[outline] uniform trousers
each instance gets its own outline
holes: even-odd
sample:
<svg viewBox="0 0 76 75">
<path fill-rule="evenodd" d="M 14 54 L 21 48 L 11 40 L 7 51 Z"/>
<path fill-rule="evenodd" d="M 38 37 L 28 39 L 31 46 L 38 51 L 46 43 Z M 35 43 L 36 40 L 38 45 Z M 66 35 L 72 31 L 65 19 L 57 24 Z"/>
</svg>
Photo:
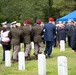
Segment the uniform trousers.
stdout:
<svg viewBox="0 0 76 75">
<path fill-rule="evenodd" d="M 38 55 L 38 53 L 42 53 L 43 49 L 44 49 L 44 45 L 43 42 L 39 42 L 41 43 L 34 43 L 34 51 L 35 55 Z"/>
<path fill-rule="evenodd" d="M 14 45 L 13 57 L 13 59 L 18 60 L 18 53 L 20 50 L 20 45 Z"/>
<path fill-rule="evenodd" d="M 25 51 L 24 49 L 25 53 L 25 57 L 28 57 L 30 55 L 31 51 L 31 45 L 29 44 L 24 44 L 24 47 Z"/>
</svg>

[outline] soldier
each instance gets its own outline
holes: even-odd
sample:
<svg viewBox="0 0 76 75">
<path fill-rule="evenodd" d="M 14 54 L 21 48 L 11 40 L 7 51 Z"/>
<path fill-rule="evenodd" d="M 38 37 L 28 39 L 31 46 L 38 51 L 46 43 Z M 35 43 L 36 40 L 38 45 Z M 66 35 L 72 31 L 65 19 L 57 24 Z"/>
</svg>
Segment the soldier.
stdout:
<svg viewBox="0 0 76 75">
<path fill-rule="evenodd" d="M 22 32 L 19 25 L 21 24 L 17 23 L 15 28 L 13 28 L 10 30 L 9 37 L 11 37 L 11 44 L 14 45 L 13 58 L 13 63 L 17 62 L 18 60 L 18 53 L 20 50 L 20 37 L 22 36 Z"/>
<path fill-rule="evenodd" d="M 15 21 L 14 20 L 11 24 L 10 28 L 15 28 L 17 22 Z"/>
<path fill-rule="evenodd" d="M 30 57 L 31 47 L 30 45 L 31 41 L 30 37 L 31 33 L 31 27 L 30 22 L 31 24 L 30 20 L 25 20 L 24 22 L 24 26 L 22 27 L 24 40 L 24 46 L 25 58 L 26 60 L 30 60 Z"/>
<path fill-rule="evenodd" d="M 11 21 L 10 29 L 11 29 L 16 27 L 16 23 L 18 22 L 14 21 L 12 23 Z M 11 58 L 13 61 L 13 55 L 14 49 L 14 45 L 12 43 L 12 50 L 13 48 L 12 54 L 12 58 Z M 9 36 L 10 38 L 11 40 L 11 36 Z"/>
<path fill-rule="evenodd" d="M 38 54 L 41 54 L 44 47 L 42 39 L 42 34 L 41 36 L 42 32 L 42 27 L 39 25 L 41 24 L 41 20 L 37 20 L 37 25 L 33 26 L 32 31 L 33 35 L 34 47 L 34 53 L 36 60 L 38 58 Z"/>
</svg>

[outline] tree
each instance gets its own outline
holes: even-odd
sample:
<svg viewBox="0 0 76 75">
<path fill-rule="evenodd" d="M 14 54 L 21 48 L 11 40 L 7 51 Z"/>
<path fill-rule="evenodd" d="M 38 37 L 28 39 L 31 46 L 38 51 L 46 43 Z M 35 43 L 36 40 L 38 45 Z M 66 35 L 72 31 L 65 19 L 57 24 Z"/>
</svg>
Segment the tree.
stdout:
<svg viewBox="0 0 76 75">
<path fill-rule="evenodd" d="M 52 6 L 56 13 L 55 12 L 55 17 L 58 18 L 67 14 L 73 10 L 75 9 L 75 4 L 76 4 L 74 0 L 53 0 L 53 6 Z"/>
<path fill-rule="evenodd" d="M 39 0 L 32 0 L 34 1 L 30 0 L 6 0 L 4 3 L 4 0 L 1 2 L 5 4 L 2 6 L 2 12 L 4 15 L 7 21 L 11 21 L 16 20 L 22 22 L 26 19 L 32 19 L 30 20 L 34 21 L 34 19 L 44 19 L 45 17 L 45 13 L 44 15 L 43 9 L 47 6 L 46 2 L 47 4 L 47 0 L 43 0 L 45 1 L 41 0 L 37 1 Z"/>
<path fill-rule="evenodd" d="M 41 19 L 43 21 L 47 21 L 49 17 L 53 17 L 57 19 L 58 18 L 65 15 L 66 14 L 75 9 L 76 9 L 75 5 L 76 6 L 75 0 L 0 0 L 0 21 L 3 21 L 8 20 L 6 21 L 10 22 L 15 20 L 19 22 L 23 22 L 25 19 L 29 19 L 33 22 L 32 23 L 36 21 L 36 19 Z"/>
</svg>

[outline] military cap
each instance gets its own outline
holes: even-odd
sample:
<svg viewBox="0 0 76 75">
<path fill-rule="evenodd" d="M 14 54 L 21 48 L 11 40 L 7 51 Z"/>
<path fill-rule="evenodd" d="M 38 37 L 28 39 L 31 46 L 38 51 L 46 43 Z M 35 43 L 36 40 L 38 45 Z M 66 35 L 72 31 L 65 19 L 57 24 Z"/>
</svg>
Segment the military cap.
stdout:
<svg viewBox="0 0 76 75">
<path fill-rule="evenodd" d="M 37 20 L 36 24 L 37 22 L 37 24 L 41 24 L 42 21 L 41 20 Z"/>
<path fill-rule="evenodd" d="M 4 22 L 0 24 L 5 25 L 7 24 L 7 21 Z"/>
<path fill-rule="evenodd" d="M 15 21 L 10 24 L 12 25 L 18 23 Z"/>
<path fill-rule="evenodd" d="M 25 19 L 24 24 L 30 24 L 32 22 L 30 20 L 26 20 Z"/>
</svg>

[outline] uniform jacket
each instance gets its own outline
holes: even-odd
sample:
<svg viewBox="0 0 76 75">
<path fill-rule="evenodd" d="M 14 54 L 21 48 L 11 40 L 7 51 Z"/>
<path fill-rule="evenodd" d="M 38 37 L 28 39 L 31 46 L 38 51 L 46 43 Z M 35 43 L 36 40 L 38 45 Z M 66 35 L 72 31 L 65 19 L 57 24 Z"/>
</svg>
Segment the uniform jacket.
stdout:
<svg viewBox="0 0 76 75">
<path fill-rule="evenodd" d="M 22 28 L 24 40 L 24 43 L 29 44 L 31 42 L 30 38 L 32 27 L 29 25 L 25 25 L 27 26 L 23 26 Z"/>
<path fill-rule="evenodd" d="M 44 40 L 47 41 L 54 41 L 54 36 L 56 32 L 56 26 L 55 25 L 51 23 L 46 23 L 48 24 L 45 24 L 43 28 L 44 34 Z"/>
<path fill-rule="evenodd" d="M 20 38 L 22 34 L 22 33 L 21 29 L 17 28 L 12 28 L 9 33 L 9 36 L 11 40 L 11 44 L 15 45 L 19 45 L 20 43 Z"/>
<path fill-rule="evenodd" d="M 42 27 L 39 25 L 35 25 L 35 27 L 34 25 L 32 29 L 33 37 L 34 42 L 38 42 L 38 43 L 42 42 Z"/>
</svg>

